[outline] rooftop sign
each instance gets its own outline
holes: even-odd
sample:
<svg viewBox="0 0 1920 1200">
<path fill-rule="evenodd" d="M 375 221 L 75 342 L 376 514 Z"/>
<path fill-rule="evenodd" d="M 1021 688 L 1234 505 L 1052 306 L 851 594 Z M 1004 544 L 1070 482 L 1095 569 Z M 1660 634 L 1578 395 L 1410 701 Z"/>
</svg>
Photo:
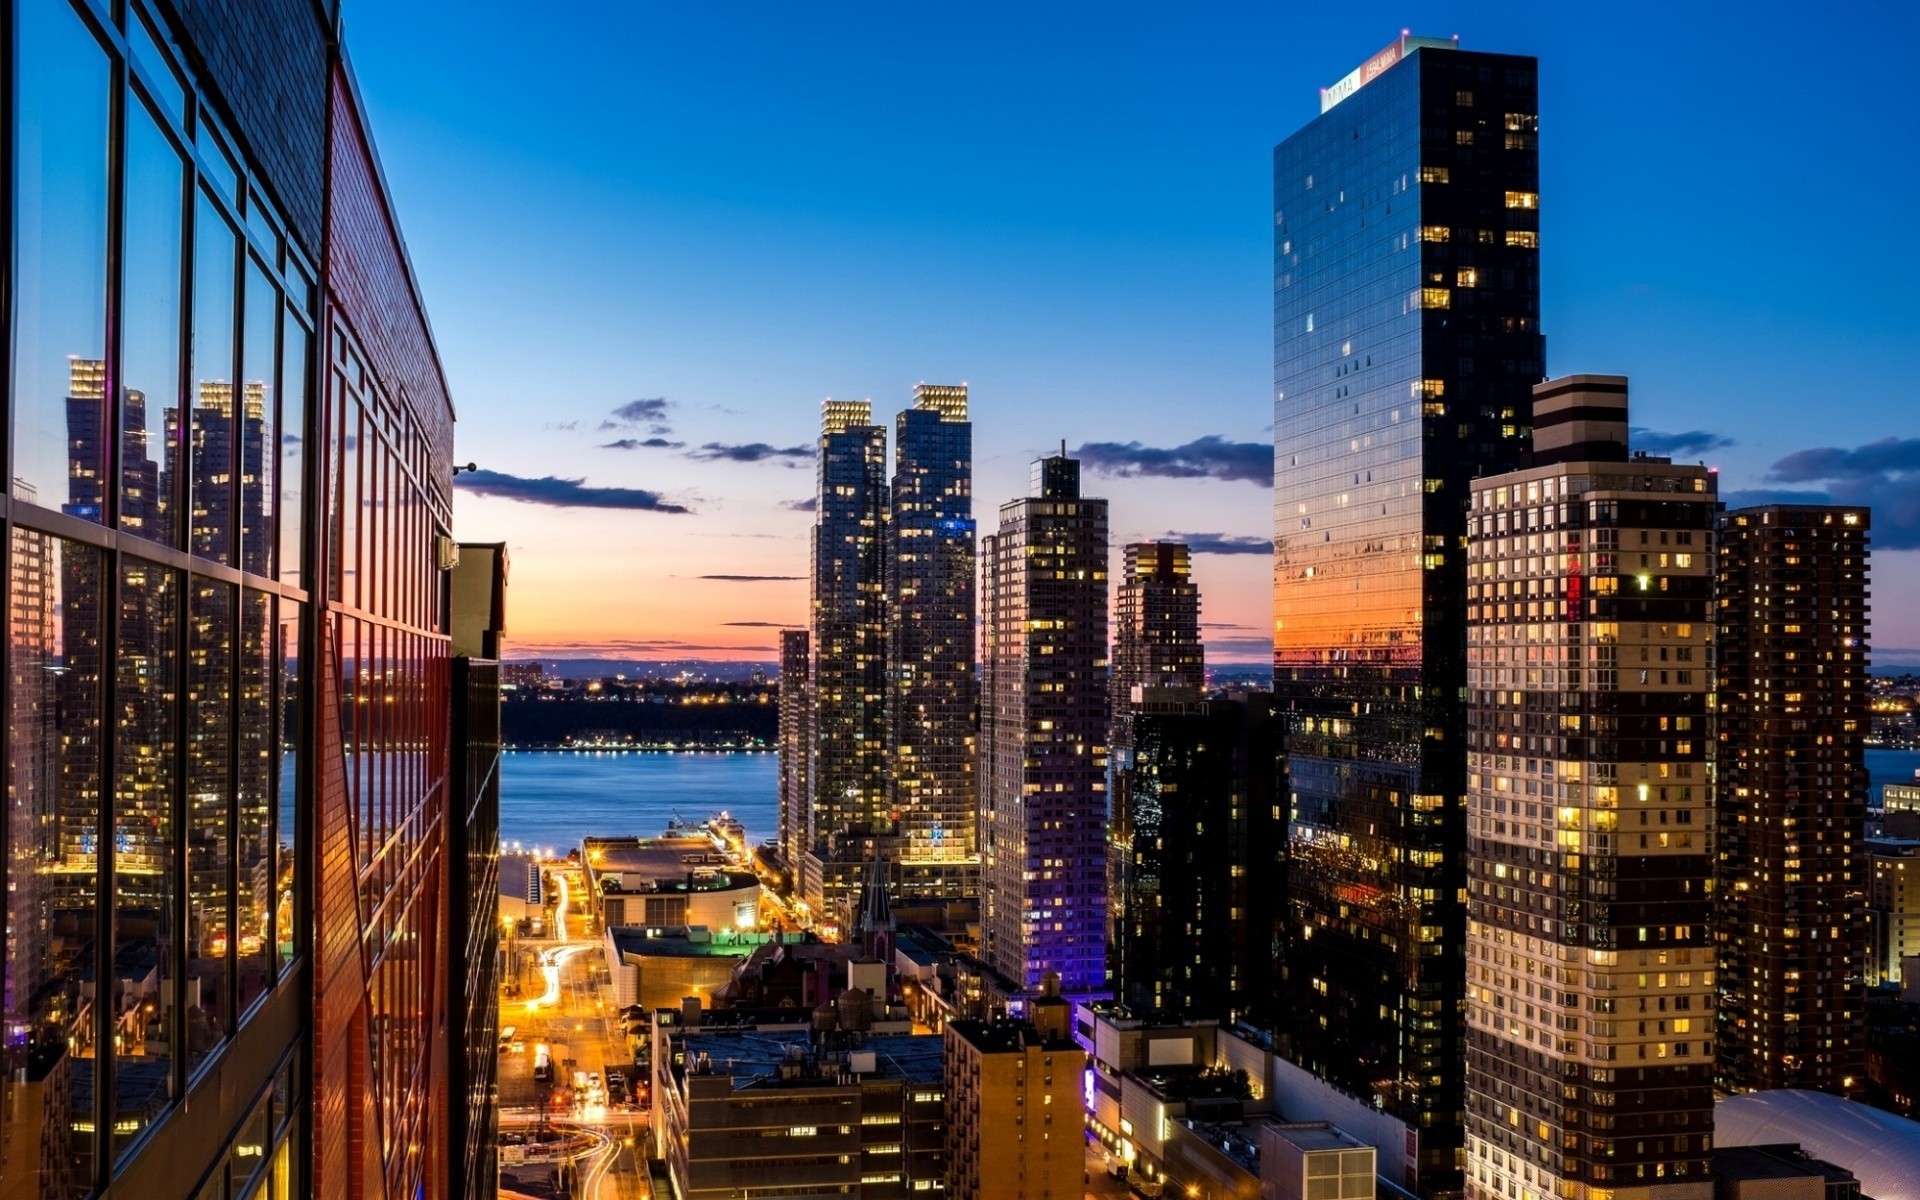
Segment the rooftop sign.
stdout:
<svg viewBox="0 0 1920 1200">
<path fill-rule="evenodd" d="M 1333 85 L 1321 90 L 1321 106 L 1323 114 L 1328 111 L 1382 74 L 1416 49 L 1424 47 L 1450 49 L 1458 49 L 1458 38 L 1446 39 L 1415 37 L 1404 31 L 1400 37 Z"/>
</svg>

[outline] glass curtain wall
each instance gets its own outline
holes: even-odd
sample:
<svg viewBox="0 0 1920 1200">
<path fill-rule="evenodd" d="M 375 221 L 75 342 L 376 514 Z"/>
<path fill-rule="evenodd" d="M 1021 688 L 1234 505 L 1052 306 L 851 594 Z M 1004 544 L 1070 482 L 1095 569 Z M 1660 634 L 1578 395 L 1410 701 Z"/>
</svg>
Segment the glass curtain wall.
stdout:
<svg viewBox="0 0 1920 1200">
<path fill-rule="evenodd" d="M 315 305 L 314 269 L 286 234 L 267 181 L 243 161 L 157 21 L 136 1 L 33 0 L 10 6 L 12 272 L 6 389 L 6 798 L 0 821 L 6 926 L 0 974 L 0 1121 L 8 1197 L 82 1197 L 97 1191 L 222 1054 L 302 954 L 295 873 L 300 635 L 307 617 L 301 526 Z M 210 1179 L 208 1195 L 299 1194 L 292 1086 L 283 1079 L 245 1127 L 233 1162 Z"/>
</svg>

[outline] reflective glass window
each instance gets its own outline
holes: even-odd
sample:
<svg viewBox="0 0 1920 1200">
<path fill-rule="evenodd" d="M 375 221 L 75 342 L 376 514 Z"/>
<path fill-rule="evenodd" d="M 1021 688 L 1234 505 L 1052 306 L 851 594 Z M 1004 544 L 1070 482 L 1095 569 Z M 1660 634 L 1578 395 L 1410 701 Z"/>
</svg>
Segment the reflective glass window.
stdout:
<svg viewBox="0 0 1920 1200">
<path fill-rule="evenodd" d="M 309 368 L 310 336 L 290 306 L 281 313 L 282 345 L 280 385 L 281 411 L 278 428 L 280 454 L 277 466 L 279 491 L 278 510 L 282 517 L 279 530 L 278 567 L 281 580 L 298 586 L 305 583 L 302 572 L 304 472 L 305 399 Z"/>
<path fill-rule="evenodd" d="M 235 292 L 237 239 L 231 226 L 205 194 L 199 197 L 194 235 L 193 397 L 188 437 L 191 450 L 192 551 L 223 563 L 232 562 L 235 382 L 234 357 Z"/>
<path fill-rule="evenodd" d="M 267 1165 L 270 1136 L 270 1116 L 267 1098 L 263 1097 L 234 1138 L 230 1155 L 230 1167 L 233 1192 L 242 1197 L 253 1195 L 250 1186 L 255 1176 L 260 1174 Z"/>
<path fill-rule="evenodd" d="M 113 937 L 112 1044 L 115 1052 L 114 1129 L 116 1151 L 130 1146 L 174 1098 L 175 1041 L 170 1028 L 178 1012 L 178 980 L 174 964 L 178 942 L 174 800 L 178 782 L 181 586 L 175 571 L 130 557 L 122 562 L 119 582 L 114 696 Z"/>
<path fill-rule="evenodd" d="M 300 748 L 300 681 L 302 670 L 300 651 L 301 606 L 287 599 L 279 603 L 274 665 L 280 674 L 276 712 L 280 722 L 274 748 L 278 756 L 275 774 L 278 791 L 275 837 L 277 847 L 275 921 L 279 968 L 285 971 L 300 950 L 296 903 L 298 866 L 297 785 Z"/>
<path fill-rule="evenodd" d="M 129 46 L 134 60 L 143 70 L 156 99 L 169 113 L 174 124 L 183 126 L 186 112 L 186 91 L 169 55 L 164 52 L 146 20 L 137 12 L 129 15 L 126 24 Z"/>
<path fill-rule="evenodd" d="M 96 955 L 103 714 L 103 560 L 100 551 L 16 526 L 11 535 L 8 623 L 7 779 L 4 870 L 5 938 L 0 943 L 4 1037 L 0 1048 L 0 1145 L 36 1147 L 43 1176 L 36 1196 L 82 1195 L 92 1178 L 96 1149 L 91 1110 L 97 1049 L 91 981 Z"/>
<path fill-rule="evenodd" d="M 108 125 L 112 83 L 108 60 L 91 32 L 64 0 L 21 5 L 18 18 L 15 192 L 12 495 L 89 520 L 104 521 L 108 437 L 105 386 L 105 300 L 107 275 Z"/>
<path fill-rule="evenodd" d="M 238 974 L 242 1013 L 271 986 L 273 975 L 271 946 L 274 888 L 271 815 L 274 778 L 275 722 L 272 699 L 275 647 L 274 596 L 250 590 L 242 595 L 240 631 L 239 716 L 237 731 L 239 756 L 235 847 Z"/>
<path fill-rule="evenodd" d="M 278 290 L 251 254 L 247 259 L 244 305 L 245 318 L 243 344 L 242 399 L 239 416 L 242 568 L 259 574 L 270 574 L 273 545 L 273 516 L 277 492 L 273 479 L 277 411 L 275 394 L 280 379 L 275 356 L 282 308 Z"/>
<path fill-rule="evenodd" d="M 190 595 L 187 668 L 188 708 L 187 850 L 189 865 L 189 911 L 188 1046 L 190 1061 L 197 1065 L 219 1044 L 231 1026 L 231 1009 L 227 994 L 232 949 L 229 874 L 231 867 L 230 757 L 232 753 L 233 598 L 229 585 L 195 576 Z"/>
<path fill-rule="evenodd" d="M 178 470 L 177 449 L 170 432 L 179 429 L 183 275 L 184 169 L 182 158 L 138 96 L 128 97 L 122 264 L 121 371 L 121 526 L 128 531 L 176 547 L 183 533 L 173 492 Z"/>
</svg>

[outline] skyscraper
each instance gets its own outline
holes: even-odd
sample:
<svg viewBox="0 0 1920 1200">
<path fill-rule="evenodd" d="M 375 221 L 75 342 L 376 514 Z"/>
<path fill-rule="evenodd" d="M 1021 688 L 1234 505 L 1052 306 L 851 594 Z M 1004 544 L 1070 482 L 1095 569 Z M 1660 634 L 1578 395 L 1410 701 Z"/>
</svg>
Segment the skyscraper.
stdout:
<svg viewBox="0 0 1920 1200">
<path fill-rule="evenodd" d="M 1712 1110 L 1711 790 L 1712 532 L 1717 499 L 1710 471 L 1627 454 L 1626 379 L 1578 375 L 1538 386 L 1535 414 L 1544 464 L 1476 481 L 1469 527 L 1468 1065 L 1466 1194 L 1491 1200 L 1581 1200 L 1632 1194 L 1654 1200 L 1708 1200 Z"/>
<path fill-rule="evenodd" d="M 870 402 L 826 400 L 817 464 L 817 505 L 812 554 L 813 738 L 806 899 L 818 911 L 827 913 L 858 888 L 869 852 L 859 848 L 862 839 L 891 831 L 887 781 L 885 589 L 883 569 L 888 505 L 885 428 L 873 424 Z"/>
<path fill-rule="evenodd" d="M 780 672 L 778 682 L 779 825 L 777 841 L 787 869 L 797 881 L 802 860 L 808 847 L 809 781 L 812 707 L 811 662 L 808 631 L 802 630 L 782 630 L 780 636 Z"/>
<path fill-rule="evenodd" d="M 1047 973 L 1057 973 L 1063 996 L 1099 996 L 1106 988 L 1105 846 L 1108 697 L 1107 628 L 1107 503 L 1080 496 L 1079 463 L 1063 453 L 1034 462 L 1030 495 L 1001 505 L 998 531 L 983 540 L 982 608 L 984 621 L 982 688 L 981 816 L 984 950 L 987 963 L 1024 991 L 1037 991 Z"/>
<path fill-rule="evenodd" d="M 975 723 L 976 530 L 972 502 L 972 447 L 966 386 L 917 385 L 913 406 L 897 415 L 890 518 L 887 531 L 888 711 L 891 811 L 898 816 L 907 859 L 929 865 L 970 860 L 976 856 Z"/>
<path fill-rule="evenodd" d="M 1421 1191 L 1457 1189 L 1464 1064 L 1464 836 L 1466 635 L 1464 546 L 1470 480 L 1519 466 L 1526 450 L 1530 386 L 1541 378 L 1545 344 L 1539 331 L 1537 93 L 1533 59 L 1458 50 L 1454 43 L 1403 36 L 1321 95 L 1322 114 L 1275 149 L 1275 694 L 1287 719 L 1293 819 L 1285 993 L 1294 1022 L 1279 1031 L 1293 1060 L 1402 1119 L 1418 1134 Z"/>
<path fill-rule="evenodd" d="M 1867 679 L 1869 511 L 1860 507 L 1777 505 L 1737 510 L 1723 515 L 1719 540 L 1718 775 L 1716 934 L 1719 950 L 1719 1083 L 1727 1091 L 1802 1087 L 1854 1095 L 1864 1083 L 1867 861 L 1864 839 L 1868 786 L 1863 747 L 1870 720 Z"/>
<path fill-rule="evenodd" d="M 1118 585 L 1110 686 L 1110 751 L 1112 764 L 1108 862 L 1109 965 L 1118 996 L 1129 995 L 1123 973 L 1127 964 L 1120 932 L 1133 884 L 1129 874 L 1136 862 L 1133 850 L 1135 804 L 1129 790 L 1132 783 L 1133 718 L 1149 689 L 1183 689 L 1196 698 L 1204 683 L 1204 651 L 1198 628 L 1200 597 L 1192 578 L 1189 547 L 1176 541 L 1127 544 L 1123 552 L 1123 573 Z"/>
<path fill-rule="evenodd" d="M 1194 689 L 1146 690 L 1132 708 L 1132 746 L 1123 767 L 1117 758 L 1113 776 L 1115 796 L 1129 798 L 1128 835 L 1109 844 L 1120 865 L 1109 868 L 1121 884 L 1111 895 L 1116 997 L 1139 1011 L 1228 1022 L 1244 1018 L 1270 1020 L 1285 895 L 1275 884 L 1285 876 L 1286 821 L 1280 793 L 1282 739 L 1269 694 L 1234 694 L 1202 700 Z"/>
</svg>

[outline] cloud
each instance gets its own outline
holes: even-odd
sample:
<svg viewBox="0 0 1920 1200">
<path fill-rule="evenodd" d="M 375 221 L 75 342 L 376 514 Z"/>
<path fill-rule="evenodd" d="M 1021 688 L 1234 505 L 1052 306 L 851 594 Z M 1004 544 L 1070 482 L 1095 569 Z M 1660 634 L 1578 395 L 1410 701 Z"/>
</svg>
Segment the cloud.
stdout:
<svg viewBox="0 0 1920 1200">
<path fill-rule="evenodd" d="M 661 437 L 650 437 L 643 440 L 629 437 L 601 444 L 601 448 L 624 450 L 634 450 L 642 448 L 667 449 L 681 449 L 685 443 L 665 439 Z"/>
<path fill-rule="evenodd" d="M 1273 446 L 1268 443 L 1229 442 L 1217 435 L 1207 435 L 1180 446 L 1168 448 L 1150 447 L 1138 442 L 1117 443 L 1105 442 L 1084 444 L 1074 453 L 1094 471 L 1109 476 L 1158 476 L 1180 478 L 1210 477 L 1224 481 L 1244 481 L 1271 487 L 1273 480 Z"/>
<path fill-rule="evenodd" d="M 542 428 L 555 431 L 569 432 L 578 430 L 582 424 L 579 420 L 572 421 L 551 421 L 543 423 Z"/>
<path fill-rule="evenodd" d="M 652 397 L 630 401 L 612 410 L 613 419 L 621 423 L 630 425 L 655 424 L 666 421 L 671 404 L 665 397 Z"/>
<path fill-rule="evenodd" d="M 801 576 L 781 575 L 710 574 L 695 577 L 702 580 L 728 582 L 750 583 L 780 581 L 792 581 L 805 579 Z"/>
<path fill-rule="evenodd" d="M 803 499 L 782 502 L 782 507 L 797 512 L 812 513 L 817 511 L 817 497 L 808 497 Z"/>
<path fill-rule="evenodd" d="M 692 652 L 722 652 L 728 654 L 772 653 L 775 647 L 759 645 L 727 646 L 668 639 L 610 639 L 602 641 L 575 641 L 525 642 L 517 639 L 512 647 L 516 661 L 559 658 L 599 658 L 660 657 L 670 659 L 683 657 Z"/>
<path fill-rule="evenodd" d="M 794 629 L 800 627 L 792 623 L 761 621 L 738 621 L 734 622 L 723 622 L 722 627 L 784 629 Z"/>
<path fill-rule="evenodd" d="M 1731 508 L 1764 504 L 1836 504 L 1871 508 L 1873 545 L 1882 550 L 1920 550 L 1920 439 L 1888 437 L 1853 448 L 1819 447 L 1795 452 L 1775 461 L 1761 487 L 1730 492 L 1721 497 Z M 1791 485 L 1770 488 L 1763 484 Z"/>
<path fill-rule="evenodd" d="M 1695 457 L 1716 450 L 1730 448 L 1736 444 L 1734 439 L 1713 432 L 1697 430 L 1675 433 L 1662 432 L 1642 427 L 1631 427 L 1630 432 L 1631 448 L 1658 456 Z"/>
<path fill-rule="evenodd" d="M 1206 638 L 1205 642 L 1209 663 L 1215 665 L 1253 662 L 1270 663 L 1272 654 L 1272 642 L 1266 637 L 1233 637 L 1229 638 Z"/>
<path fill-rule="evenodd" d="M 456 485 L 477 494 L 554 507 L 592 508 L 684 514 L 692 513 L 690 508 L 663 500 L 658 493 L 640 489 L 586 486 L 585 479 L 570 479 L 551 476 L 533 478 L 486 470 L 476 470 L 456 476 Z"/>
<path fill-rule="evenodd" d="M 1196 554 L 1238 555 L 1269 554 L 1272 550 L 1271 539 L 1265 537 L 1202 532 L 1179 532 L 1169 531 L 1165 536 L 1167 540 L 1183 542 Z"/>
<path fill-rule="evenodd" d="M 1250 631 L 1260 628 L 1257 626 L 1228 622 L 1201 622 L 1198 628 L 1205 629 Z"/>
<path fill-rule="evenodd" d="M 771 460 L 782 461 L 788 466 L 797 466 L 814 458 L 814 447 L 805 444 L 786 447 L 776 447 L 766 443 L 728 444 L 710 442 L 687 452 L 686 457 L 699 461 L 723 461 L 745 463 L 754 463 Z"/>
</svg>

